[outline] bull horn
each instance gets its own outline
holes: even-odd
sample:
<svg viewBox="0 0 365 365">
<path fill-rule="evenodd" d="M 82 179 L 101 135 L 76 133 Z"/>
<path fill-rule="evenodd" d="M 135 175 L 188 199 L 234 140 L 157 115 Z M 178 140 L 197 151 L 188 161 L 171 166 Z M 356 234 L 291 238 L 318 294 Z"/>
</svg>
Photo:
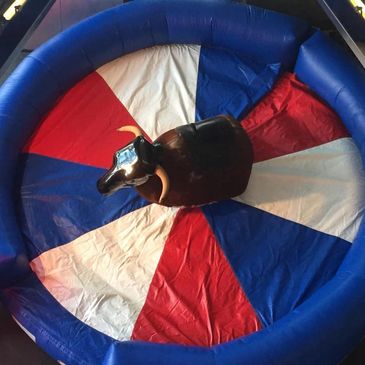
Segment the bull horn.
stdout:
<svg viewBox="0 0 365 365">
<path fill-rule="evenodd" d="M 162 185 L 162 191 L 158 202 L 161 204 L 162 201 L 166 196 L 169 190 L 169 184 L 170 186 L 169 178 L 164 168 L 163 168 L 159 165 L 158 165 L 155 170 L 155 174 L 161 179 Z"/>
<path fill-rule="evenodd" d="M 136 138 L 142 135 L 142 131 L 137 127 L 132 125 L 127 125 L 129 126 L 124 126 L 118 129 L 118 131 L 130 132 L 134 134 Z"/>
</svg>

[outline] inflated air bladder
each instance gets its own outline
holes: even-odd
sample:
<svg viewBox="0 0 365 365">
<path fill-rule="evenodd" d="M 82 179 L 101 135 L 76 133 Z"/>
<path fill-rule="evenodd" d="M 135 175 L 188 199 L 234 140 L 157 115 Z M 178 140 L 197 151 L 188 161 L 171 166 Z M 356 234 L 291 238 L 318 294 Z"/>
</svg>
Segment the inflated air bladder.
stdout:
<svg viewBox="0 0 365 365">
<path fill-rule="evenodd" d="M 365 336 L 365 318 L 362 313 L 365 302 L 365 262 L 363 213 L 364 203 L 365 75 L 363 69 L 336 44 L 301 20 L 250 6 L 219 1 L 137 1 L 107 10 L 65 31 L 26 57 L 0 89 L 0 164 L 2 172 L 0 183 L 0 296 L 13 316 L 52 357 L 66 364 L 306 364 L 331 364 L 340 362 Z M 150 142 L 169 129 L 227 113 L 238 119 L 250 138 L 255 153 L 252 173 L 246 193 L 229 200 L 189 209 L 170 208 L 148 203 L 130 189 L 122 189 L 111 197 L 100 197 L 95 183 L 110 165 L 113 153 L 131 139 L 131 135 L 117 131 L 124 125 L 137 125 Z"/>
</svg>

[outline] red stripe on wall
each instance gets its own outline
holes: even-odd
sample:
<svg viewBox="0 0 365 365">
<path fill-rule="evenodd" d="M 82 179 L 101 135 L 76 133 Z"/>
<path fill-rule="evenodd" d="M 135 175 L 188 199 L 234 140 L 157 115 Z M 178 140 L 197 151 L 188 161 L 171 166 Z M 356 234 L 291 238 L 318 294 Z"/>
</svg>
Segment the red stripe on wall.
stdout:
<svg viewBox="0 0 365 365">
<path fill-rule="evenodd" d="M 261 325 L 252 307 L 235 276 L 200 209 L 184 209 L 179 212 L 166 244 L 148 293 L 145 304 L 138 318 L 131 339 L 163 343 L 173 343 L 189 345 L 210 346 L 222 343 L 259 330 Z"/>
<path fill-rule="evenodd" d="M 261 161 L 311 148 L 349 135 L 339 118 L 332 109 L 311 92 L 307 86 L 296 79 L 295 75 L 286 73 L 277 83 L 273 89 L 252 111 L 241 123 L 248 133 L 253 144 L 255 162 Z"/>
<path fill-rule="evenodd" d="M 92 73 L 77 84 L 64 95 L 42 122 L 25 147 L 24 151 L 73 162 L 104 168 L 110 168 L 114 152 L 130 142 L 134 137 L 132 133 L 116 131 L 123 125 L 137 125 L 131 116 L 106 83 L 97 73 Z"/>
</svg>

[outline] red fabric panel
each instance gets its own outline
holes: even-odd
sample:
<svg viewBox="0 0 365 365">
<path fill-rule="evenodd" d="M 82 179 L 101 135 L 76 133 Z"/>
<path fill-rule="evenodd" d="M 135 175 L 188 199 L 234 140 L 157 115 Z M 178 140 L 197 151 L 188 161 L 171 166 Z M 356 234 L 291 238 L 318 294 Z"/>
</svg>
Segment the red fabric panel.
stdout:
<svg viewBox="0 0 365 365">
<path fill-rule="evenodd" d="M 175 343 L 188 345 L 211 346 L 222 343 L 259 330 L 261 326 L 258 318 L 242 289 L 200 209 L 184 209 L 179 212 L 174 223 L 150 287 L 145 304 L 138 318 L 131 339 L 163 343 Z"/>
<path fill-rule="evenodd" d="M 257 162 L 292 153 L 317 146 L 349 135 L 339 118 L 332 109 L 311 92 L 307 86 L 296 79 L 295 75 L 287 73 L 278 81 L 273 89 L 251 112 L 241 123 L 250 136 L 254 150 L 254 161 Z"/>
<path fill-rule="evenodd" d="M 111 166 L 113 154 L 118 149 L 129 143 L 134 137 L 132 133 L 116 131 L 123 125 L 137 125 L 131 116 L 99 74 L 95 72 L 85 78 L 68 91 L 45 118 L 38 129 L 25 147 L 23 151 L 97 167 L 107 168 Z"/>
<path fill-rule="evenodd" d="M 116 131 L 123 125 L 138 125 L 99 74 L 94 72 L 78 83 L 64 95 L 53 109 L 45 118 L 38 129 L 25 147 L 24 151 L 98 167 L 109 168 L 115 151 L 132 140 L 133 135 L 129 133 Z M 279 80 L 273 89 L 242 122 L 253 143 L 256 162 L 284 155 L 320 145 L 349 135 L 335 113 L 323 102 L 310 92 L 307 86 L 297 80 L 294 75 L 287 73 Z"/>
</svg>

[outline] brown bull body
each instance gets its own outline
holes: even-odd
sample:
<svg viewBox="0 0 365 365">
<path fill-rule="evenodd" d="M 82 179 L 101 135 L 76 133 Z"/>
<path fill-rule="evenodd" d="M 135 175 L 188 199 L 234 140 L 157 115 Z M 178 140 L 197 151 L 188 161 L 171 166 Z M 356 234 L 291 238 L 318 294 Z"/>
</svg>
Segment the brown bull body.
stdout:
<svg viewBox="0 0 365 365">
<path fill-rule="evenodd" d="M 242 194 L 246 188 L 249 180 L 253 161 L 253 155 L 251 143 L 245 131 L 236 120 L 228 116 L 218 116 L 201 122 L 181 126 L 164 133 L 153 142 L 151 149 L 144 153 L 138 153 L 138 161 L 133 162 L 133 168 L 129 167 L 129 171 L 135 169 L 135 174 L 129 174 L 129 180 L 133 183 L 128 183 L 128 175 L 124 180 L 124 185 L 135 185 L 136 189 L 140 195 L 151 202 L 157 203 L 167 206 L 196 206 L 233 197 Z M 158 174 L 153 174 L 154 166 L 158 166 L 165 174 L 167 182 Z M 116 160 L 114 166 L 107 174 L 118 173 L 115 168 Z M 145 175 L 149 176 L 146 181 L 141 180 Z M 132 184 L 138 180 L 141 184 Z M 164 184 L 169 186 L 164 188 Z"/>
</svg>

